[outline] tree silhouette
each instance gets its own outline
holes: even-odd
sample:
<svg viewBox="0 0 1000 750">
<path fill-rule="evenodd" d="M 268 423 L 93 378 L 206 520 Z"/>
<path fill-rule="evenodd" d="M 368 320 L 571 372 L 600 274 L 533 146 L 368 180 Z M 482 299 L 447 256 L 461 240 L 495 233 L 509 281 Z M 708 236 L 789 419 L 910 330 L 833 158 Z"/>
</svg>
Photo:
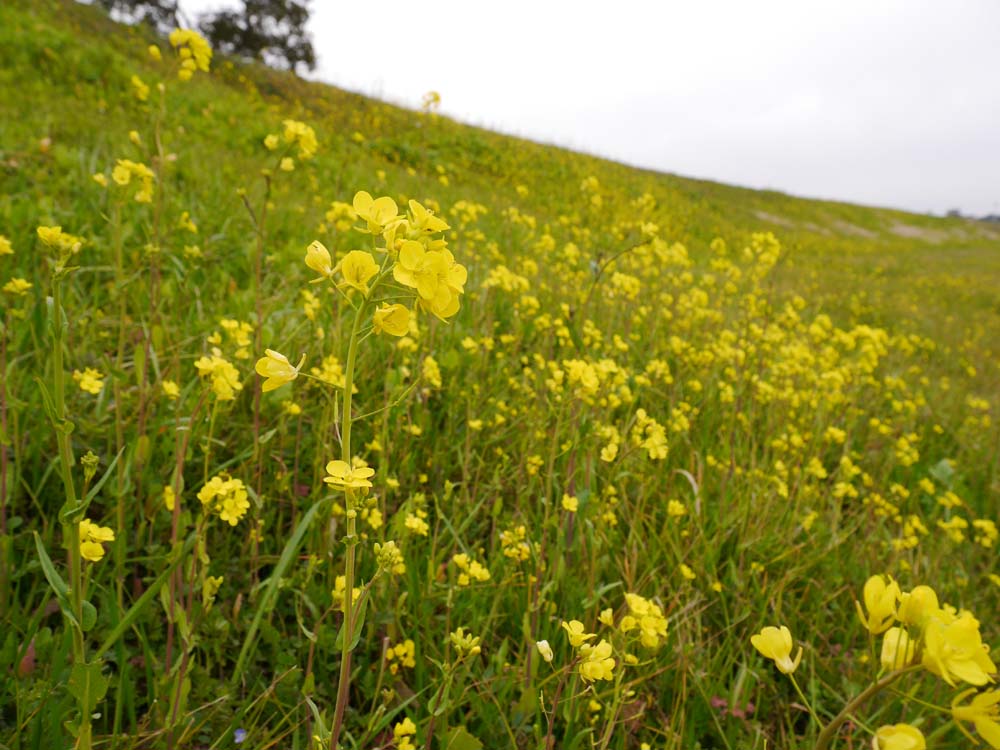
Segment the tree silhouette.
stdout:
<svg viewBox="0 0 1000 750">
<path fill-rule="evenodd" d="M 224 10 L 202 16 L 199 20 L 200 29 L 218 52 L 262 61 L 269 65 L 285 67 L 293 72 L 302 64 L 310 71 L 316 68 L 316 60 L 311 38 L 305 27 L 309 17 L 308 0 L 243 0 L 242 9 Z M 172 0 L 159 0 L 166 3 Z"/>
</svg>

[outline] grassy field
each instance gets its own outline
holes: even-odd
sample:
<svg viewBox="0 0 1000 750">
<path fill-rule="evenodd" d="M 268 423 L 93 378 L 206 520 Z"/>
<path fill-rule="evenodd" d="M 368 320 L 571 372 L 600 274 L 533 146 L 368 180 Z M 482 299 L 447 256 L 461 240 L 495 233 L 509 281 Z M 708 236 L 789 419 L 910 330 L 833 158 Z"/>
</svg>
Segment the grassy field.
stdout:
<svg viewBox="0 0 1000 750">
<path fill-rule="evenodd" d="M 262 68 L 207 57 L 197 37 L 156 38 L 65 0 L 13 0 L 0 5 L 0 692 L 0 749 L 65 748 L 590 748 L 967 748 L 973 740 L 1000 747 L 996 669 L 985 644 L 1000 644 L 1000 538 L 1000 229 L 987 224 L 813 200 L 654 173 L 461 125 L 433 112 L 406 110 Z"/>
</svg>

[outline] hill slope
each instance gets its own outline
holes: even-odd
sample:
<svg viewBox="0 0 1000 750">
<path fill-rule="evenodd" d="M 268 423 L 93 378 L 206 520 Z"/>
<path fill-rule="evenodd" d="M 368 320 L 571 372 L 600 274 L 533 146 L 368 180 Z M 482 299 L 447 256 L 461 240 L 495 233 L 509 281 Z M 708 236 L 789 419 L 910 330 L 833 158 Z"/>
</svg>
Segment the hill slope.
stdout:
<svg viewBox="0 0 1000 750">
<path fill-rule="evenodd" d="M 792 197 L 655 173 L 460 125 L 261 68 L 218 59 L 183 83 L 171 45 L 66 0 L 16 0 L 0 5 L 0 277 L 4 301 L 0 401 L 0 745 L 25 748 L 112 743 L 122 747 L 229 747 L 242 731 L 254 747 L 328 747 L 342 679 L 350 682 L 343 747 L 676 748 L 816 748 L 822 725 L 876 677 L 875 640 L 854 612 L 868 576 L 892 573 L 904 589 L 932 584 L 941 602 L 985 614 L 1000 604 L 995 552 L 1000 481 L 1000 232 L 986 224 Z M 934 661 L 897 692 L 884 691 L 842 729 L 860 747 L 880 722 L 920 718 L 942 743 L 966 740 L 928 707 L 953 697 Z M 784 623 L 807 651 L 797 674 L 816 716 L 810 720 L 797 689 L 749 644 L 752 633 Z M 956 615 L 943 605 L 910 620 L 891 595 L 887 618 L 914 631 Z M 353 574 L 361 610 L 350 664 L 340 635 Z M 381 219 L 357 192 L 394 200 Z M 79 249 L 42 229 L 55 225 L 82 238 Z M 1000 642 L 997 622 L 982 620 L 982 642 Z"/>
</svg>

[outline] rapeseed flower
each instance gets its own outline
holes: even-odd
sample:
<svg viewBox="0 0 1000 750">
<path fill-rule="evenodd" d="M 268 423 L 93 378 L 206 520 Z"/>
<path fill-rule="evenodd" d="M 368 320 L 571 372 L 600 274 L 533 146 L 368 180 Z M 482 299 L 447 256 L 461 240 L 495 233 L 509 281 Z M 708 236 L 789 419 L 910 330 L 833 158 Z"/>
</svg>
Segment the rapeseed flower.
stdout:
<svg viewBox="0 0 1000 750">
<path fill-rule="evenodd" d="M 105 552 L 102 544 L 116 540 L 113 529 L 106 527 L 102 527 L 85 518 L 78 523 L 78 529 L 80 544 L 80 553 L 83 558 L 89 561 L 94 562 L 101 560 Z"/>
<path fill-rule="evenodd" d="M 872 635 L 878 635 L 887 630 L 896 619 L 897 607 L 902 594 L 896 581 L 890 576 L 875 575 L 869 578 L 866 582 L 863 589 L 863 596 L 865 607 L 868 613 L 867 618 L 860 603 L 855 601 L 859 619 Z"/>
<path fill-rule="evenodd" d="M 369 479 L 375 474 L 375 470 L 369 467 L 362 467 L 354 468 L 344 460 L 332 460 L 326 464 L 327 477 L 322 481 L 345 490 L 349 488 L 354 489 L 369 488 L 373 486 Z"/>
<path fill-rule="evenodd" d="M 951 709 L 952 716 L 960 730 L 975 743 L 975 741 L 960 722 L 968 722 L 973 724 L 981 738 L 992 748 L 1000 750 L 1000 691 L 996 689 L 978 693 L 974 688 L 962 692 L 953 699 Z M 971 695 L 972 701 L 965 706 L 958 703 Z"/>
<path fill-rule="evenodd" d="M 918 728 L 908 724 L 901 723 L 894 725 L 886 725 L 879 728 L 876 732 L 872 742 L 872 750 L 925 750 L 926 746 L 925 738 Z"/>
<path fill-rule="evenodd" d="M 248 493 L 242 480 L 232 477 L 224 472 L 211 478 L 202 488 L 197 495 L 206 511 L 213 511 L 219 515 L 220 519 L 234 526 L 242 519 L 249 507 Z"/>
<path fill-rule="evenodd" d="M 613 670 L 617 663 L 612 656 L 612 645 L 607 641 L 603 639 L 595 645 L 582 644 L 577 651 L 582 659 L 578 667 L 581 678 L 588 683 L 597 680 L 613 680 Z"/>
<path fill-rule="evenodd" d="M 307 267 L 319 274 L 323 278 L 314 280 L 316 282 L 320 281 L 324 278 L 331 278 L 335 272 L 330 254 L 326 247 L 319 241 L 314 241 L 307 247 L 305 261 Z"/>
<path fill-rule="evenodd" d="M 3 292 L 16 296 L 23 296 L 32 288 L 33 284 L 22 278 L 15 277 L 6 282 L 2 288 Z"/>
<path fill-rule="evenodd" d="M 262 392 L 270 392 L 296 379 L 305 361 L 305 354 L 300 360 L 297 366 L 292 366 L 289 361 L 284 355 L 269 349 L 265 349 L 265 356 L 257 361 L 255 369 L 258 375 L 266 378 L 262 386 Z"/>
<path fill-rule="evenodd" d="M 950 685 L 955 686 L 958 679 L 973 685 L 982 685 L 992 682 L 997 669 L 988 653 L 988 648 L 982 641 L 978 622 L 969 612 L 964 612 L 953 618 L 943 612 L 931 617 L 924 630 L 924 642 L 922 663 L 928 670 L 944 679 Z"/>
<path fill-rule="evenodd" d="M 399 221 L 397 204 L 392 198 L 385 196 L 375 199 L 366 191 L 359 191 L 353 198 L 353 208 L 359 218 L 365 222 L 365 226 L 358 229 L 369 234 L 381 234 L 390 225 Z"/>
<path fill-rule="evenodd" d="M 553 651 L 547 640 L 538 640 L 535 645 L 539 653 L 545 662 L 550 663 L 553 661 L 554 655 Z"/>
<path fill-rule="evenodd" d="M 765 657 L 773 660 L 780 671 L 786 674 L 792 674 L 797 668 L 801 660 L 803 651 L 801 646 L 795 659 L 790 658 L 794 644 L 790 631 L 786 626 L 775 627 L 769 626 L 763 628 L 761 632 L 751 637 L 751 644 Z"/>
<path fill-rule="evenodd" d="M 565 631 L 571 646 L 577 648 L 589 640 L 597 636 L 593 633 L 587 633 L 583 623 L 577 620 L 572 620 L 568 622 L 564 621 L 560 625 Z"/>
<path fill-rule="evenodd" d="M 178 72 L 178 76 L 182 81 L 190 80 L 195 70 L 200 70 L 208 73 L 212 55 L 212 50 L 208 42 L 196 31 L 189 29 L 178 29 L 172 31 L 169 36 L 169 42 L 177 51 L 182 63 L 181 68 Z"/>
<path fill-rule="evenodd" d="M 99 394 L 103 388 L 103 381 L 104 375 L 97 370 L 87 367 L 84 371 L 74 370 L 72 374 L 73 379 L 83 391 L 95 395 Z"/>
<path fill-rule="evenodd" d="M 915 657 L 916 643 L 910 637 L 906 630 L 898 627 L 891 627 L 884 633 L 880 657 L 880 662 L 886 669 L 896 670 L 909 665 Z"/>
<path fill-rule="evenodd" d="M 219 349 L 213 347 L 211 356 L 202 356 L 194 363 L 200 377 L 210 378 L 213 391 L 219 401 L 234 400 L 238 391 L 242 390 L 239 373 L 234 366 L 222 357 Z"/>
<path fill-rule="evenodd" d="M 409 309 L 403 305 L 398 303 L 393 305 L 385 304 L 373 312 L 373 328 L 376 334 L 385 333 L 399 337 L 404 335 L 409 331 L 410 315 Z"/>
<path fill-rule="evenodd" d="M 378 273 L 379 267 L 370 253 L 355 250 L 348 252 L 338 265 L 343 278 L 341 285 L 356 289 L 367 296 L 368 290 L 367 282 Z"/>
</svg>

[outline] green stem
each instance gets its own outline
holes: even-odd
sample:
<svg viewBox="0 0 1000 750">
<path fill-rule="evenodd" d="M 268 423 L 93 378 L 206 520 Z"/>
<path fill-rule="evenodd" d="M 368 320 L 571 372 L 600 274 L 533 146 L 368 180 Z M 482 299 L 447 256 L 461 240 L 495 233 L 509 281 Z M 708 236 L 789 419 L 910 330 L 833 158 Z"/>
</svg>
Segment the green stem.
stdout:
<svg viewBox="0 0 1000 750">
<path fill-rule="evenodd" d="M 919 665 L 914 665 L 890 673 L 881 679 L 875 682 L 844 706 L 840 713 L 832 719 L 822 731 L 819 736 L 814 750 L 828 750 L 840 726 L 864 703 L 873 696 L 893 683 L 907 673 L 919 669 Z"/>
<path fill-rule="evenodd" d="M 345 502 L 347 519 L 345 567 L 345 583 L 343 607 L 344 617 L 341 662 L 334 719 L 330 739 L 330 750 L 336 750 L 348 701 L 350 678 L 351 647 L 353 640 L 353 594 L 355 567 L 355 551 L 357 543 L 356 524 L 353 491 L 347 488 Z M 352 459 L 351 442 L 353 386 L 358 346 L 358 335 L 368 299 L 367 294 L 356 310 L 349 341 L 344 383 L 341 434 L 341 458 L 350 465 Z"/>
<path fill-rule="evenodd" d="M 79 504 L 72 475 L 73 457 L 69 433 L 65 428 L 66 419 L 65 398 L 65 378 L 63 353 L 63 319 L 61 285 L 62 268 L 58 268 L 53 278 L 53 302 L 51 330 L 53 341 L 53 402 L 57 419 L 56 434 L 59 455 L 60 472 L 63 482 L 67 508 L 75 511 Z M 83 599 L 82 562 L 80 552 L 79 522 L 72 520 L 63 524 L 63 537 L 66 541 L 70 578 L 71 607 L 77 623 L 83 624 Z M 91 730 L 89 706 L 89 680 L 84 680 L 84 694 L 81 699 L 80 721 L 76 747 L 80 750 L 91 750 Z M 86 665 L 86 646 L 80 625 L 71 625 L 74 665 Z"/>
</svg>

